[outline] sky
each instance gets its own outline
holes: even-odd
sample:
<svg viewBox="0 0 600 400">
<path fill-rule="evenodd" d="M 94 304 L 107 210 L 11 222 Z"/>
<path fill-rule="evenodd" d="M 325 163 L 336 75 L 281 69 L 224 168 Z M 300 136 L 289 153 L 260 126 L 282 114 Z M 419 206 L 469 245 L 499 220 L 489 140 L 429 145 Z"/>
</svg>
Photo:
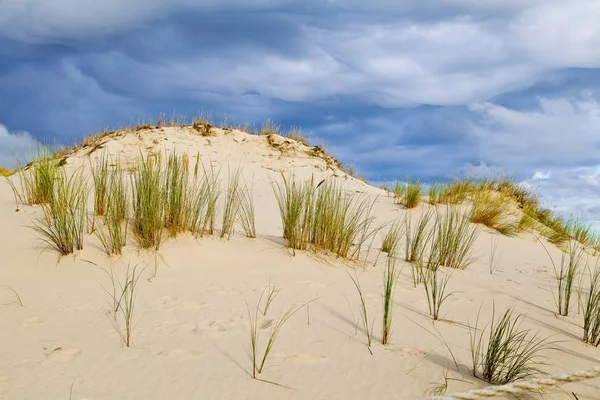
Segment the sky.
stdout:
<svg viewBox="0 0 600 400">
<path fill-rule="evenodd" d="M 15 166 L 15 154 L 26 155 L 40 143 L 73 144 L 87 134 L 173 113 L 191 118 L 202 110 L 218 123 L 222 120 L 260 126 L 267 117 L 285 127 L 300 126 L 315 144 L 324 144 L 328 151 L 374 183 L 398 179 L 443 180 L 467 174 L 512 176 L 530 186 L 546 204 L 563 213 L 572 213 L 600 226 L 600 22 L 600 0 L 215 0 L 0 0 L 0 165 Z"/>
</svg>

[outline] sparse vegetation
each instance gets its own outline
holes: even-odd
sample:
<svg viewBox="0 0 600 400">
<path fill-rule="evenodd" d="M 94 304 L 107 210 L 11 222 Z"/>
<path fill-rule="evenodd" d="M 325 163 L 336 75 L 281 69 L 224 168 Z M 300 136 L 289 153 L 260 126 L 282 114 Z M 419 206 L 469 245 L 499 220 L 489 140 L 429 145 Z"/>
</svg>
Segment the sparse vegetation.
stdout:
<svg viewBox="0 0 600 400">
<path fill-rule="evenodd" d="M 412 228 L 412 222 L 410 214 L 406 214 L 405 219 L 405 231 L 406 235 L 405 248 L 405 260 L 412 263 L 423 258 L 423 254 L 432 236 L 432 232 L 429 226 L 429 222 L 434 214 L 431 208 L 426 212 L 422 212 L 414 232 Z"/>
<path fill-rule="evenodd" d="M 225 198 L 225 203 L 223 213 L 221 239 L 227 236 L 229 239 L 233 233 L 233 227 L 238 215 L 240 204 L 240 169 L 238 169 L 230 175 L 228 187 Z"/>
<path fill-rule="evenodd" d="M 94 216 L 105 216 L 108 198 L 109 174 L 109 160 L 106 156 L 106 153 L 102 153 L 102 156 L 96 159 L 94 163 L 90 160 L 90 164 L 94 187 Z"/>
<path fill-rule="evenodd" d="M 283 183 L 275 182 L 274 187 L 275 195 L 279 206 L 283 230 L 283 234 L 288 246 L 294 250 L 304 250 L 312 246 L 314 251 L 328 251 L 345 258 L 351 256 L 350 251 L 354 245 L 356 253 L 374 231 L 369 233 L 369 229 L 373 222 L 372 209 L 374 202 L 370 202 L 367 197 L 352 195 L 346 192 L 334 182 L 322 181 L 315 186 L 314 178 L 299 184 L 294 178 L 288 179 L 282 173 Z"/>
<path fill-rule="evenodd" d="M 128 224 L 129 202 L 127 196 L 127 187 L 121 165 L 118 159 L 113 169 L 110 173 L 107 208 L 104 220 L 105 232 L 103 227 L 99 228 L 96 233 L 107 255 L 122 255 L 122 248 L 127 244 L 127 230 Z"/>
<path fill-rule="evenodd" d="M 447 298 L 453 294 L 451 293 L 446 293 L 446 288 L 451 276 L 450 274 L 442 274 L 439 269 L 422 268 L 421 270 L 422 280 L 428 304 L 429 312 L 433 319 L 434 320 L 438 320 L 441 307 Z"/>
<path fill-rule="evenodd" d="M 475 194 L 473 197 L 473 205 L 471 210 L 470 219 L 471 223 L 477 223 L 482 224 L 503 234 L 508 236 L 512 236 L 516 234 L 518 230 L 518 225 L 510 221 L 507 221 L 505 209 L 508 202 L 504 195 L 485 190 Z"/>
<path fill-rule="evenodd" d="M 390 256 L 394 256 L 396 254 L 398 246 L 403 234 L 403 228 L 400 220 L 395 220 L 391 225 L 388 231 L 384 237 L 382 242 L 382 246 L 381 250 L 386 253 Z"/>
<path fill-rule="evenodd" d="M 589 280 L 588 293 L 584 303 L 584 307 L 583 342 L 588 343 L 596 347 L 600 346 L 600 268 L 596 265 L 593 271 L 589 269 Z"/>
<path fill-rule="evenodd" d="M 253 191 L 251 186 L 245 184 L 239 187 L 238 191 L 239 199 L 238 198 L 239 206 L 239 210 L 238 215 L 239 221 L 245 233 L 246 237 L 251 238 L 256 238 L 255 216 Z"/>
<path fill-rule="evenodd" d="M 162 232 L 164 220 L 165 206 L 164 198 L 165 190 L 165 182 L 159 156 L 150 155 L 146 157 L 141 156 L 137 164 L 137 169 L 133 175 L 132 182 L 133 187 L 132 222 L 133 233 L 140 247 L 144 249 L 151 249 L 158 250 L 162 242 Z"/>
<path fill-rule="evenodd" d="M 363 292 L 357 275 L 355 270 L 355 277 L 350 276 L 359 295 L 360 301 L 360 313 L 363 326 L 366 335 L 367 341 L 367 345 L 370 351 L 372 343 L 374 318 L 370 325 L 369 323 L 368 314 L 366 304 L 364 298 Z"/>
<path fill-rule="evenodd" d="M 495 238 L 491 238 L 491 242 L 490 251 L 488 259 L 489 270 L 490 274 L 492 274 L 497 270 L 499 262 L 499 255 L 497 249 L 498 243 L 496 239 Z"/>
<path fill-rule="evenodd" d="M 415 181 L 407 183 L 404 195 L 402 199 L 402 204 L 408 209 L 416 208 L 419 204 L 421 199 L 421 193 L 422 187 L 420 181 Z"/>
<path fill-rule="evenodd" d="M 530 330 L 519 328 L 521 315 L 512 319 L 512 310 L 508 308 L 499 320 L 494 320 L 495 311 L 492 316 L 492 321 L 489 327 L 488 340 L 484 341 L 487 326 L 480 330 L 477 325 L 469 331 L 472 362 L 472 370 L 473 376 L 478 377 L 488 382 L 501 385 L 524 379 L 530 379 L 542 374 L 540 367 L 542 358 L 540 353 L 548 346 L 547 339 L 540 339 L 537 334 L 531 334 Z"/>
<path fill-rule="evenodd" d="M 392 332 L 391 327 L 392 327 L 394 295 L 396 284 L 398 279 L 398 275 L 395 264 L 397 259 L 388 256 L 386 262 L 383 281 L 384 281 L 383 306 L 382 335 L 382 344 L 385 345 L 389 344 Z"/>
<path fill-rule="evenodd" d="M 53 189 L 47 203 L 42 204 L 44 216 L 34 221 L 33 228 L 44 242 L 51 248 L 55 250 L 61 255 L 67 255 L 83 248 L 83 240 L 87 219 L 87 188 L 81 170 L 74 172 L 71 176 L 67 176 L 64 170 L 58 170 L 56 180 L 52 185 Z"/>
<path fill-rule="evenodd" d="M 12 180 L 7 180 L 12 188 L 16 198 L 24 205 L 39 205 L 49 203 L 54 191 L 54 187 L 58 176 L 59 166 L 54 154 L 45 147 L 39 147 L 35 159 L 27 165 L 23 165 L 17 158 L 19 186 L 15 185 Z"/>
<path fill-rule="evenodd" d="M 555 279 L 557 284 L 556 289 L 555 301 L 560 315 L 567 316 L 570 310 L 570 303 L 573 287 L 573 283 L 580 272 L 580 269 L 584 254 L 584 250 L 580 243 L 573 241 L 569 241 L 567 249 L 561 253 L 560 267 L 557 267 L 552 257 L 542 242 L 542 244 L 553 265 L 555 275 Z"/>
</svg>

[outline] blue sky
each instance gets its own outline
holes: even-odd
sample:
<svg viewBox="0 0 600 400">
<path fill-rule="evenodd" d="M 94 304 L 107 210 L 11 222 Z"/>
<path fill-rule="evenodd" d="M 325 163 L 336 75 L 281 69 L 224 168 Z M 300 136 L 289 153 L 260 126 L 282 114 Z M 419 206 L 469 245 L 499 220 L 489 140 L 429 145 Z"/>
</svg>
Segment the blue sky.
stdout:
<svg viewBox="0 0 600 400">
<path fill-rule="evenodd" d="M 547 203 L 560 211 L 578 214 L 591 221 L 600 221 L 600 11 L 600 2 L 584 0 L 346 0 L 210 0 L 206 1 L 184 0 L 0 0 L 0 164 L 14 166 L 14 153 L 25 154 L 38 140 L 69 144 L 87 134 L 165 113 L 192 116 L 202 109 L 210 112 L 216 123 L 223 119 L 260 125 L 267 117 L 286 126 L 301 126 L 316 143 L 322 143 L 343 162 L 354 165 L 358 173 L 374 181 L 411 177 L 424 180 L 444 179 L 470 171 L 481 175 L 506 172 L 535 187 Z"/>
</svg>

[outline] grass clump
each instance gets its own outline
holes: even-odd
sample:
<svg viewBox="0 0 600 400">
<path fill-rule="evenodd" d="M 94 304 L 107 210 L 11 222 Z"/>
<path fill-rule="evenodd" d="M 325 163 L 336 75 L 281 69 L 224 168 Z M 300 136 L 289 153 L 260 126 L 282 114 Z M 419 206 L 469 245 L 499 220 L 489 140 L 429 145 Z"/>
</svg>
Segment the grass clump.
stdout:
<svg viewBox="0 0 600 400">
<path fill-rule="evenodd" d="M 299 128 L 292 126 L 287 134 L 287 138 L 294 140 L 310 148 L 310 144 L 309 140 L 303 133 Z"/>
<path fill-rule="evenodd" d="M 589 290 L 584 302 L 584 313 L 583 336 L 583 341 L 597 347 L 600 345 L 600 268 L 596 266 L 593 271 L 589 270 Z"/>
<path fill-rule="evenodd" d="M 118 160 L 110 174 L 107 208 L 104 220 L 104 228 L 101 228 L 96 232 L 107 255 L 121 255 L 123 247 L 126 245 L 129 208 L 129 202 L 127 196 L 127 187 L 121 165 Z"/>
<path fill-rule="evenodd" d="M 383 345 L 389 344 L 392 332 L 391 330 L 393 311 L 394 291 L 398 279 L 398 275 L 395 264 L 396 260 L 394 257 L 387 257 L 386 268 L 385 266 L 383 281 L 384 284 L 383 301 L 382 337 L 381 341 Z"/>
<path fill-rule="evenodd" d="M 451 277 L 451 274 L 441 274 L 439 269 L 422 268 L 422 280 L 428 304 L 429 312 L 433 319 L 434 320 L 438 320 L 441 307 L 444 302 L 453 293 L 446 293 L 446 288 Z"/>
<path fill-rule="evenodd" d="M 90 164 L 94 187 L 94 216 L 104 216 L 106 212 L 108 196 L 109 176 L 110 169 L 109 168 L 109 161 L 104 152 L 101 157 L 95 160 L 93 164 L 90 159 Z"/>
<path fill-rule="evenodd" d="M 14 171 L 5 167 L 1 166 L 0 167 L 0 176 L 8 177 L 12 175 L 14 172 Z"/>
<path fill-rule="evenodd" d="M 44 216 L 34 222 L 33 228 L 47 245 L 62 255 L 67 255 L 83 248 L 83 240 L 87 219 L 87 188 L 81 170 L 74 172 L 71 176 L 67 176 L 63 169 L 57 172 L 57 178 L 53 186 L 53 191 L 48 199 L 48 203 L 42 205 Z"/>
<path fill-rule="evenodd" d="M 115 319 L 115 324 L 118 330 L 122 340 L 126 347 L 131 347 L 131 339 L 134 326 L 133 320 L 138 281 L 143 271 L 137 271 L 137 265 L 131 270 L 130 265 L 128 265 L 123 283 L 114 274 L 112 270 L 108 274 L 111 280 L 112 288 L 112 293 L 105 289 L 111 298 L 113 315 Z M 117 320 L 117 314 L 120 310 L 123 321 L 124 333 L 119 328 L 119 324 Z"/>
<path fill-rule="evenodd" d="M 409 182 L 406 186 L 404 195 L 402 201 L 403 205 L 408 209 L 416 208 L 420 202 L 421 198 L 422 184 L 418 181 L 413 182 Z"/>
<path fill-rule="evenodd" d="M 239 209 L 238 216 L 240 224 L 245 233 L 246 237 L 251 238 L 256 238 L 255 213 L 253 191 L 251 186 L 245 184 L 239 187 L 238 194 Z"/>
<path fill-rule="evenodd" d="M 518 229 L 518 225 L 506 221 L 505 212 L 505 208 L 509 199 L 502 195 L 485 190 L 478 193 L 473 198 L 473 205 L 471 210 L 470 219 L 471 223 L 477 223 L 482 224 L 503 234 L 508 236 L 512 236 L 516 234 Z"/>
<path fill-rule="evenodd" d="M 162 242 L 162 232 L 165 212 L 164 195 L 166 191 L 164 178 L 159 157 L 151 155 L 145 158 L 141 157 L 137 164 L 137 169 L 133 175 L 132 180 L 133 197 L 132 200 L 132 225 L 133 233 L 140 247 L 144 249 L 151 249 L 158 250 Z"/>
<path fill-rule="evenodd" d="M 440 184 L 439 183 L 435 183 L 430 186 L 428 196 L 429 194 L 429 203 L 432 205 L 436 205 L 440 203 L 440 198 L 444 191 L 444 187 Z"/>
<path fill-rule="evenodd" d="M 478 226 L 470 224 L 468 216 L 462 214 L 456 209 L 452 207 L 448 207 L 443 215 L 436 213 L 436 218 L 433 230 L 433 236 L 428 263 L 430 268 L 436 269 L 440 266 L 457 269 L 466 269 L 474 260 L 473 249 L 475 241 L 479 234 Z"/>
<path fill-rule="evenodd" d="M 315 251 L 324 251 L 333 253 L 340 257 L 348 258 L 357 254 L 362 246 L 374 232 L 369 232 L 369 228 L 373 222 L 372 209 L 374 202 L 370 202 L 368 198 L 347 193 L 334 182 L 322 181 L 316 185 L 313 178 L 301 183 L 283 176 L 283 182 L 274 184 L 275 195 L 279 206 L 283 229 L 283 234 L 288 246 L 294 250 L 304 250 L 310 247 Z M 354 246 L 354 253 L 350 252 Z"/>
<path fill-rule="evenodd" d="M 521 315 L 512 319 L 512 309 L 507 309 L 501 318 L 495 321 L 493 314 L 486 343 L 484 339 L 487 326 L 478 332 L 477 322 L 475 329 L 469 329 L 470 345 L 472 360 L 472 371 L 473 375 L 493 384 L 504 385 L 518 380 L 534 378 L 543 373 L 539 368 L 541 359 L 540 352 L 547 347 L 547 340 L 539 338 L 537 334 L 532 335 L 530 330 L 519 328 Z"/>
<path fill-rule="evenodd" d="M 406 235 L 405 248 L 405 260 L 408 262 L 415 262 L 423 258 L 423 254 L 430 240 L 431 240 L 432 232 L 429 226 L 429 222 L 434 214 L 431 209 L 424 213 L 422 212 L 420 217 L 414 230 L 412 228 L 412 221 L 409 213 L 405 217 L 405 231 Z"/>
<path fill-rule="evenodd" d="M 572 296 L 573 284 L 580 271 L 581 264 L 583 260 L 584 252 L 584 248 L 577 242 L 573 241 L 569 241 L 567 249 L 561 253 L 560 267 L 557 266 L 545 246 L 544 247 L 553 265 L 557 287 L 556 288 L 555 301 L 558 309 L 559 315 L 567 316 L 571 308 L 570 301 Z"/>
<path fill-rule="evenodd" d="M 169 155 L 166 168 L 157 164 L 158 173 L 157 180 L 157 184 L 164 179 L 164 186 L 158 190 L 164 190 L 163 198 L 164 204 L 164 227 L 168 230 L 169 236 L 174 237 L 181 233 L 185 232 L 189 227 L 189 220 L 191 216 L 191 212 L 189 200 L 190 196 L 189 189 L 189 160 L 186 154 L 179 156 L 174 152 Z M 160 169 L 164 169 L 164 178 L 160 177 L 163 173 Z"/>
<path fill-rule="evenodd" d="M 278 336 L 282 328 L 285 324 L 302 306 L 292 306 L 272 325 L 266 346 L 265 346 L 262 357 L 259 354 L 259 342 L 260 336 L 259 319 L 260 307 L 259 305 L 255 306 L 252 312 L 247 304 L 248 308 L 248 312 L 250 329 L 251 355 L 252 367 L 252 377 L 257 380 L 257 375 L 262 373 L 267 359 L 271 352 Z"/>
<path fill-rule="evenodd" d="M 53 153 L 49 151 L 46 147 L 40 147 L 34 160 L 25 166 L 18 159 L 17 161 L 19 174 L 18 172 L 20 187 L 19 189 L 10 179 L 9 182 L 15 195 L 23 205 L 39 205 L 49 203 L 53 195 L 56 182 L 58 178 L 59 170 L 58 162 L 55 158 Z"/>
<path fill-rule="evenodd" d="M 388 231 L 384 237 L 382 242 L 382 246 L 381 250 L 391 256 L 395 255 L 400 241 L 403 235 L 403 228 L 399 220 L 394 221 Z"/>
<path fill-rule="evenodd" d="M 230 238 L 233 233 L 233 227 L 238 215 L 240 204 L 240 169 L 237 169 L 229 178 L 228 188 L 226 193 L 222 219 L 222 225 L 221 238 L 227 237 Z"/>
</svg>

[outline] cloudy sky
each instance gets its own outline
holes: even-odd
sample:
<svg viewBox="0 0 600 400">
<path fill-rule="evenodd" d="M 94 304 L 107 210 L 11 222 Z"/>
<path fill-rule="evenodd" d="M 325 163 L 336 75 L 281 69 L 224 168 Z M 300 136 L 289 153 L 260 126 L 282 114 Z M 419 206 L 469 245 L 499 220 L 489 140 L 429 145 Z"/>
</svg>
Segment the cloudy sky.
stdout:
<svg viewBox="0 0 600 400">
<path fill-rule="evenodd" d="M 600 221 L 600 22 L 600 1 L 591 0 L 163 0 L 0 0 L 0 164 L 14 165 L 14 152 L 21 154 L 40 141 L 68 144 L 91 132 L 173 112 L 191 117 L 202 109 L 210 112 L 216 123 L 223 119 L 259 125 L 268 117 L 286 126 L 301 126 L 316 143 L 322 143 L 343 162 L 354 165 L 358 173 L 374 181 L 411 178 L 424 180 L 445 179 L 470 171 L 482 174 L 505 172 L 533 185 L 548 204 L 562 211 L 577 213 L 591 221 Z"/>
</svg>

